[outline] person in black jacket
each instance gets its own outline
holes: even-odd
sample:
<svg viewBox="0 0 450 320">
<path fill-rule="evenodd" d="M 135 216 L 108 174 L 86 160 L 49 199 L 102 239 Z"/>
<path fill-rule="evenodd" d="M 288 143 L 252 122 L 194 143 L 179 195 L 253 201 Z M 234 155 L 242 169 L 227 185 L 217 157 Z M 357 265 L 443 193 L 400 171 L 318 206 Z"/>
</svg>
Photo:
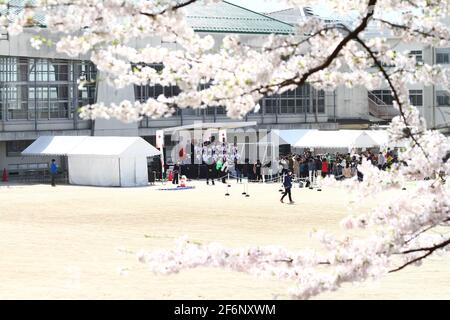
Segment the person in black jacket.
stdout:
<svg viewBox="0 0 450 320">
<path fill-rule="evenodd" d="M 286 195 L 290 196 L 289 197 L 290 203 L 291 204 L 295 203 L 292 200 L 291 194 L 292 182 L 292 171 L 288 171 L 288 174 L 284 176 L 283 187 L 284 185 L 285 191 L 283 195 L 280 200 L 281 203 L 283 203 L 283 200 Z"/>
<path fill-rule="evenodd" d="M 236 157 L 234 160 L 234 165 L 236 177 L 238 183 L 242 183 L 242 166 L 238 161 Z"/>
<path fill-rule="evenodd" d="M 315 174 L 314 179 L 315 179 L 320 175 L 322 168 L 322 162 L 320 156 L 317 156 L 315 160 Z"/>
<path fill-rule="evenodd" d="M 172 183 L 174 184 L 178 184 L 179 182 L 180 166 L 178 161 L 174 166 L 173 169 L 173 178 Z"/>
<path fill-rule="evenodd" d="M 263 180 L 261 173 L 262 168 L 262 164 L 259 159 L 254 165 L 253 171 L 255 175 L 255 180 L 258 182 Z"/>
<path fill-rule="evenodd" d="M 246 179 L 251 180 L 249 166 L 250 166 L 249 161 L 249 159 L 245 159 L 245 162 L 242 168 L 242 171 L 243 177 L 248 178 Z"/>
</svg>

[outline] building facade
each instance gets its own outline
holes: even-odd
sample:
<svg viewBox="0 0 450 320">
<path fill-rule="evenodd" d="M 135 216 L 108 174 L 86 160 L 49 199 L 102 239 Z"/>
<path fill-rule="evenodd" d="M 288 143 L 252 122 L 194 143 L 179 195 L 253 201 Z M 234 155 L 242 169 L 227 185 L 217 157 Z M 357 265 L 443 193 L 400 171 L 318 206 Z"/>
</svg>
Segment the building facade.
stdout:
<svg viewBox="0 0 450 320">
<path fill-rule="evenodd" d="M 382 123 L 390 120 L 399 113 L 392 105 L 393 99 L 391 92 L 387 86 L 369 92 L 364 88 L 347 88 L 341 87 L 336 90 L 337 101 L 336 105 L 337 111 L 337 122 L 344 126 L 344 122 L 350 123 L 345 119 L 354 119 L 359 115 L 366 118 L 372 122 Z M 450 113 L 450 92 L 437 85 L 427 86 L 420 84 L 410 84 L 409 89 L 409 95 L 411 104 L 417 107 L 427 122 L 428 127 L 440 130 L 445 133 L 449 133 Z M 424 63 L 429 64 L 441 64 L 447 67 L 450 62 L 450 47 L 437 48 L 419 43 L 405 42 L 400 38 L 394 36 L 387 30 L 382 30 L 370 24 L 363 37 L 384 36 L 390 44 L 390 47 L 399 52 L 405 52 L 414 57 L 418 64 Z M 313 8 L 305 8 L 304 10 L 296 9 L 288 9 L 266 14 L 272 17 L 295 25 L 311 16 L 318 17 L 328 24 L 334 25 L 338 24 L 351 25 L 351 16 L 330 17 L 323 15 L 317 9 L 317 13 Z M 447 17 L 443 23 L 450 24 L 450 17 Z"/>
<path fill-rule="evenodd" d="M 220 122 L 235 121 L 227 117 L 222 107 L 211 107 L 196 110 L 190 109 L 178 110 L 172 117 L 160 119 L 145 119 L 135 124 L 125 124 L 115 120 L 84 120 L 79 118 L 77 110 L 80 106 L 97 102 L 112 103 L 124 100 L 143 101 L 150 97 L 156 97 L 163 93 L 167 96 L 176 95 L 179 88 L 156 86 L 137 86 L 118 89 L 108 86 L 87 56 L 72 60 L 47 46 L 38 51 L 31 47 L 30 42 L 33 32 L 25 32 L 18 36 L 0 35 L 0 169 L 7 168 L 11 173 L 45 167 L 50 159 L 23 157 L 19 153 L 40 135 L 109 135 L 142 136 L 154 144 L 156 130 L 202 122 Z M 396 114 L 389 91 L 384 88 L 370 92 L 363 88 L 351 88 L 341 87 L 332 92 L 317 91 L 307 84 L 294 90 L 262 99 L 260 103 L 261 109 L 256 113 L 249 113 L 243 121 L 254 121 L 260 129 L 309 129 L 367 128 L 373 124 L 384 124 Z M 245 43 L 257 45 L 262 43 L 269 33 L 292 34 L 295 11 L 263 15 L 225 2 L 203 6 L 190 6 L 187 19 L 195 31 L 203 35 L 212 35 L 218 44 L 226 34 L 238 34 Z M 411 102 L 418 106 L 430 125 L 434 127 L 445 127 L 449 119 L 450 93 L 435 86 L 428 87 L 417 85 L 410 89 Z M 450 63 L 450 48 L 429 48 L 414 44 L 403 44 L 400 39 L 390 39 L 401 50 L 410 50 L 417 60 L 429 63 Z M 176 43 L 164 43 L 161 38 L 154 37 L 136 44 L 137 47 L 149 44 L 176 48 Z M 78 78 L 86 79 L 89 84 L 82 89 L 78 89 Z M 309 8 L 300 13 L 304 19 L 314 14 Z M 46 38 L 55 38 L 43 28 L 42 32 Z M 21 1 L 14 1 L 15 10 Z"/>
</svg>

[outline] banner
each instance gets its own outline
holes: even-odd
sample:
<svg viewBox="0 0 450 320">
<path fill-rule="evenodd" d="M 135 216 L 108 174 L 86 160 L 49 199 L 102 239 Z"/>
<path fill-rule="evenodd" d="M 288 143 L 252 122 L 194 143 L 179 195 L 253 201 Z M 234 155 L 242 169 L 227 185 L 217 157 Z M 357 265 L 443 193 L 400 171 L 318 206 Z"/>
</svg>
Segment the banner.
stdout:
<svg viewBox="0 0 450 320">
<path fill-rule="evenodd" d="M 156 148 L 161 149 L 163 146 L 164 148 L 164 130 L 156 130 Z"/>
<path fill-rule="evenodd" d="M 225 129 L 220 129 L 219 132 L 219 139 L 220 143 L 227 142 L 227 130 Z"/>
</svg>

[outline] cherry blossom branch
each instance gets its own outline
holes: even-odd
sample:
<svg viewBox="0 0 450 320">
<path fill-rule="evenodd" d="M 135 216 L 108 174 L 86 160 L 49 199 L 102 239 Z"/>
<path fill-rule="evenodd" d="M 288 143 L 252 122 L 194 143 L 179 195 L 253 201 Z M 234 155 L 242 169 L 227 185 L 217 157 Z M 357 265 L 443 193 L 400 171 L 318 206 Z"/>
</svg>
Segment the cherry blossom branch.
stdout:
<svg viewBox="0 0 450 320">
<path fill-rule="evenodd" d="M 406 31 L 414 35 L 420 35 L 425 37 L 448 41 L 450 40 L 450 34 L 446 36 L 445 36 L 441 34 L 433 34 L 434 30 L 432 29 L 428 32 L 422 30 L 416 29 L 414 29 L 406 25 L 402 25 L 397 23 L 395 23 L 379 18 L 375 18 L 372 20 L 381 22 L 383 24 L 387 25 L 392 28 L 399 29 Z"/>
<path fill-rule="evenodd" d="M 423 255 L 418 257 L 406 263 L 399 267 L 389 271 L 389 273 L 391 273 L 399 271 L 403 269 L 408 266 L 418 262 L 424 259 L 432 254 L 437 250 L 442 249 L 449 245 L 450 245 L 450 239 L 449 239 L 431 247 L 421 248 L 412 249 L 401 252 L 403 254 L 413 253 L 415 252 L 428 251 Z"/>
</svg>

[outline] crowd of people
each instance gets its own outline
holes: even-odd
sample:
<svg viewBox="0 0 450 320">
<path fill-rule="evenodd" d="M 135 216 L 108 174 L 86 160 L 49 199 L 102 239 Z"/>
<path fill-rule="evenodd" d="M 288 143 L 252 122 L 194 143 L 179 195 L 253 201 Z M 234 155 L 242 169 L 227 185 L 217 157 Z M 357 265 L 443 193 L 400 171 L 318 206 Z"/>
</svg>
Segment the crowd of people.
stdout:
<svg viewBox="0 0 450 320">
<path fill-rule="evenodd" d="M 386 152 L 379 152 L 365 151 L 358 153 L 349 153 L 345 154 L 339 153 L 327 153 L 318 155 L 314 155 L 309 151 L 305 151 L 301 154 L 291 154 L 284 157 L 280 160 L 280 165 L 284 170 L 288 169 L 293 171 L 294 175 L 298 178 L 303 179 L 307 179 L 311 182 L 320 175 L 324 177 L 332 175 L 339 180 L 356 176 L 362 181 L 362 173 L 358 171 L 358 165 L 361 164 L 363 157 L 381 170 L 389 170 L 394 163 L 398 162 L 397 152 L 388 148 Z"/>
<path fill-rule="evenodd" d="M 206 179 L 206 183 L 214 185 L 217 180 L 226 183 L 228 178 L 232 178 L 240 182 L 245 178 L 250 182 L 266 182 L 279 181 L 291 171 L 293 181 L 303 180 L 308 184 L 314 183 L 318 177 L 334 176 L 338 180 L 355 177 L 356 175 L 361 182 L 363 178 L 362 173 L 358 170 L 358 166 L 362 163 L 363 158 L 367 159 L 375 166 L 382 170 L 389 170 L 394 163 L 398 162 L 397 156 L 397 152 L 389 148 L 384 152 L 376 152 L 368 150 L 360 152 L 346 153 L 332 153 L 314 154 L 309 150 L 305 150 L 301 153 L 292 153 L 271 161 L 261 162 L 259 159 L 252 163 L 247 159 L 240 161 L 236 151 L 230 154 L 215 152 L 209 157 L 203 154 L 203 165 L 207 166 Z M 179 161 L 174 167 L 174 178 L 173 183 L 178 183 L 178 179 L 180 168 Z"/>
<path fill-rule="evenodd" d="M 356 175 L 361 182 L 363 178 L 362 173 L 357 169 L 362 162 L 363 157 L 381 170 L 389 170 L 393 164 L 398 162 L 398 156 L 396 151 L 389 148 L 385 151 L 375 152 L 368 150 L 357 153 L 327 153 L 315 155 L 310 151 L 306 150 L 302 153 L 292 153 L 282 157 L 275 162 L 275 167 L 271 161 L 267 163 L 263 164 L 258 160 L 253 166 L 253 170 L 251 170 L 252 166 L 247 163 L 241 166 L 245 170 L 240 170 L 250 180 L 258 182 L 261 181 L 272 181 L 279 177 L 285 176 L 291 170 L 295 180 L 304 180 L 313 183 L 316 178 L 320 176 L 324 177 L 333 175 L 337 180 L 355 177 Z"/>
</svg>

